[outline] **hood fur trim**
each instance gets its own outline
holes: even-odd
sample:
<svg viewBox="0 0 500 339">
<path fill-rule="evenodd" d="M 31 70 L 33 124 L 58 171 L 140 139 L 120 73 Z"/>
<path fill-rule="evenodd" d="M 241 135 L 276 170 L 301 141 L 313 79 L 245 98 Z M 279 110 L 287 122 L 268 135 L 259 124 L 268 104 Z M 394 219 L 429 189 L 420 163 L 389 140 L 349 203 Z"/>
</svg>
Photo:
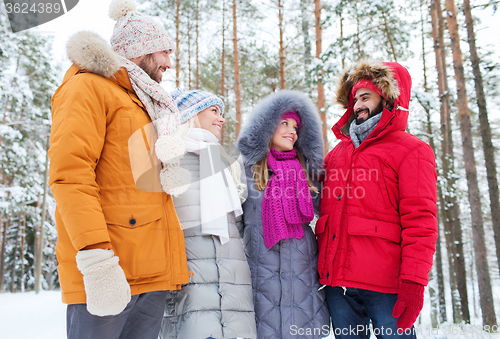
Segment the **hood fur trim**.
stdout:
<svg viewBox="0 0 500 339">
<path fill-rule="evenodd" d="M 377 61 L 367 60 L 363 60 L 346 70 L 340 78 L 337 90 L 336 103 L 340 104 L 345 110 L 351 103 L 352 105 L 351 91 L 354 85 L 359 81 L 363 79 L 371 79 L 375 85 L 379 87 L 382 93 L 386 96 L 388 100 L 394 103 L 399 96 L 400 92 L 392 70 L 389 66 Z"/>
<path fill-rule="evenodd" d="M 69 40 L 67 44 L 67 53 L 70 60 L 81 68 L 109 79 L 121 68 L 121 63 L 118 55 L 113 51 L 108 43 L 96 33 L 88 31 L 82 31 L 73 35 Z"/>
<path fill-rule="evenodd" d="M 301 122 L 301 126 L 296 144 L 296 147 L 305 160 L 309 173 L 318 173 L 322 166 L 323 160 L 323 144 L 320 118 L 316 108 L 309 97 L 300 91 L 282 90 L 268 96 L 259 102 L 253 109 L 238 138 L 237 145 L 247 164 L 252 165 L 266 156 L 269 151 L 269 145 L 272 137 L 282 115 L 289 111 L 294 111 L 299 115 Z"/>
</svg>

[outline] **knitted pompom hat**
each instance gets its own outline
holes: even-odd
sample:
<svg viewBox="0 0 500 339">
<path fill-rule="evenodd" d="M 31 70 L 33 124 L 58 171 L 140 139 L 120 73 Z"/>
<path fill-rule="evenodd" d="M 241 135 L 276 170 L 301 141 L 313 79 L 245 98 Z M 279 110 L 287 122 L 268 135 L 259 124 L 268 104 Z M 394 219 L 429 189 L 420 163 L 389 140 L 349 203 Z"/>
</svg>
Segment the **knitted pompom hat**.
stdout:
<svg viewBox="0 0 500 339">
<path fill-rule="evenodd" d="M 222 117 L 224 113 L 224 104 L 222 100 L 217 96 L 209 92 L 198 90 L 194 90 L 188 91 L 178 88 L 170 93 L 179 110 L 180 114 L 180 122 L 181 124 L 185 122 L 205 109 L 215 105 L 219 106 L 221 112 Z"/>
<path fill-rule="evenodd" d="M 110 42 L 114 51 L 127 59 L 131 59 L 161 51 L 174 50 L 174 44 L 162 25 L 150 16 L 140 13 L 136 11 L 136 3 L 132 0 L 113 0 L 110 5 L 108 14 L 112 19 L 117 21 L 114 27 L 113 33 Z"/>
</svg>

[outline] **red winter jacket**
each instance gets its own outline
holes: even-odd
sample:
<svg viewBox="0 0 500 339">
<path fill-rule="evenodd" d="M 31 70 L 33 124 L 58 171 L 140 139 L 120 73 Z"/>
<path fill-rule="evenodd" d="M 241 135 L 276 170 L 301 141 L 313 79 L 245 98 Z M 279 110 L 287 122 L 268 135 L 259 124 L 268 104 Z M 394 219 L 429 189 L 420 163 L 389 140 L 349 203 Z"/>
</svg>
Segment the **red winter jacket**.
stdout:
<svg viewBox="0 0 500 339">
<path fill-rule="evenodd" d="M 326 157 L 324 165 L 326 170 L 320 205 L 320 216 L 315 229 L 319 246 L 318 266 L 321 284 L 359 288 L 386 293 L 397 293 L 400 280 L 409 280 L 423 285 L 427 285 L 437 238 L 436 173 L 434 152 L 426 143 L 406 132 L 411 88 L 411 78 L 407 70 L 397 63 L 363 63 L 359 67 L 349 70 L 342 79 L 337 95 L 337 101 L 344 104 L 347 109 L 346 113 L 332 129 L 340 142 Z M 384 108 L 380 122 L 356 150 L 348 134 L 350 123 L 353 119 L 353 103 L 350 90 L 356 82 L 364 78 L 371 78 L 394 103 L 392 112 Z"/>
</svg>

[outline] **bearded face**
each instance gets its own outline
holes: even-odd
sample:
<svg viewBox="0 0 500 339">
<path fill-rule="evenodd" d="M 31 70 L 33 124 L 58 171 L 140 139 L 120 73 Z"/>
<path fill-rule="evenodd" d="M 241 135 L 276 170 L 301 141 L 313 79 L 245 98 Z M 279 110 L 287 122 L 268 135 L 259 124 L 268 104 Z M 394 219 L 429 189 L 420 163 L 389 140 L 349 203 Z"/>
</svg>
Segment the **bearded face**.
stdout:
<svg viewBox="0 0 500 339">
<path fill-rule="evenodd" d="M 163 74 L 167 69 L 171 67 L 170 56 L 170 51 L 166 51 L 164 52 L 157 52 L 150 54 L 146 55 L 139 60 L 138 65 L 141 68 L 155 81 L 158 83 L 161 83 Z"/>
<path fill-rule="evenodd" d="M 377 93 L 367 88 L 359 88 L 356 92 L 354 98 L 354 111 L 357 125 L 361 124 L 368 119 L 382 112 L 384 107 L 384 103 L 385 99 Z"/>
</svg>

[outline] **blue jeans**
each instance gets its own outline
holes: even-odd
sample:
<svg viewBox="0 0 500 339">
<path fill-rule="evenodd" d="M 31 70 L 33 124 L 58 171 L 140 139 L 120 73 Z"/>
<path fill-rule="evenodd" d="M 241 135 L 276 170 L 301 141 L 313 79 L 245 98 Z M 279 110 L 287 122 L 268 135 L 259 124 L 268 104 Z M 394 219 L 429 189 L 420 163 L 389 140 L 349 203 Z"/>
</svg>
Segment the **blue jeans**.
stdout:
<svg viewBox="0 0 500 339">
<path fill-rule="evenodd" d="M 398 298 L 398 294 L 392 294 L 376 292 L 367 290 L 347 287 L 344 295 L 344 288 L 338 287 L 325 286 L 325 291 L 333 328 L 333 332 L 336 339 L 368 339 L 370 336 L 370 319 L 372 323 L 374 335 L 380 339 L 396 338 L 401 339 L 416 339 L 415 327 L 401 334 L 398 334 L 397 325 L 397 319 L 392 316 L 393 308 Z"/>
<path fill-rule="evenodd" d="M 132 296 L 131 300 L 123 312 L 117 315 L 100 317 L 90 314 L 86 308 L 86 304 L 76 304 L 68 305 L 67 310 L 67 335 L 68 339 L 157 339 L 159 333 L 164 310 L 166 302 L 166 291 L 155 291 Z"/>
</svg>

